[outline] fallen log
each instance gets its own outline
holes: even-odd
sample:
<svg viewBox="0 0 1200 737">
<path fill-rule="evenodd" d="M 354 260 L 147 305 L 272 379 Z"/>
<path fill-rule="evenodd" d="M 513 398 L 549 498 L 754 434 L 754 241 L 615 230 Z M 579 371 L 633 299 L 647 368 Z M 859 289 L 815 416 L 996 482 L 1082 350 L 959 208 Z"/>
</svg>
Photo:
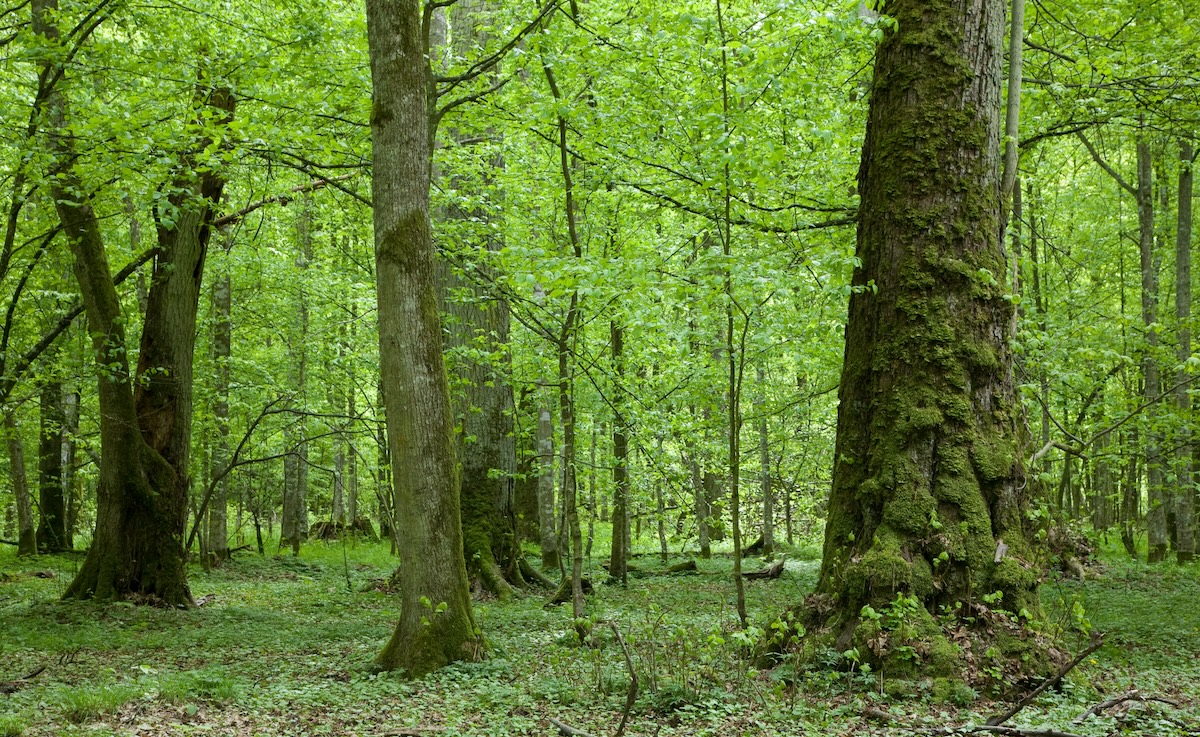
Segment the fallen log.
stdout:
<svg viewBox="0 0 1200 737">
<path fill-rule="evenodd" d="M 785 567 L 785 559 L 780 559 L 766 568 L 756 571 L 744 572 L 742 576 L 748 580 L 776 579 L 780 577 Z"/>
</svg>

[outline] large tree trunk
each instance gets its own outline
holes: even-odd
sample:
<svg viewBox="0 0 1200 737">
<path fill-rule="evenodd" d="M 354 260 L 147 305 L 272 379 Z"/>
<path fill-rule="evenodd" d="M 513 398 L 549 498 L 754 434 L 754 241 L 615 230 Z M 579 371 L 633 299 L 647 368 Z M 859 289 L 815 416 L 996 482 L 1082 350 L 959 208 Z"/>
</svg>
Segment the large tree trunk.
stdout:
<svg viewBox="0 0 1200 737">
<path fill-rule="evenodd" d="M 861 167 L 857 255 L 863 265 L 855 271 L 846 334 L 833 479 L 820 578 L 811 603 L 815 621 L 841 651 L 856 645 L 863 657 L 898 673 L 912 666 L 901 649 L 878 646 L 879 622 L 859 617 L 866 604 L 882 612 L 902 594 L 920 603 L 908 619 L 923 642 L 923 673 L 961 672 L 962 654 L 944 635 L 934 617 L 941 607 L 975 603 L 985 593 L 1000 592 L 999 608 L 1038 612 L 1036 558 L 1023 528 L 1022 476 L 1018 436 L 1019 404 L 1014 390 L 1010 344 L 1012 305 L 1006 298 L 1007 264 L 1000 235 L 999 116 L 1004 4 L 1001 0 L 899 0 L 887 8 L 899 25 L 879 46 Z M 1033 640 L 993 640 L 1000 654 L 1015 663 Z M 1032 658 L 1029 667 L 1046 667 L 1046 658 Z M 974 635 L 988 641 L 986 627 L 976 627 Z"/>
<path fill-rule="evenodd" d="M 39 510 L 40 521 L 37 533 L 38 548 L 43 552 L 61 552 L 69 549 L 66 525 L 67 521 L 66 495 L 64 489 L 62 446 L 64 435 L 63 385 L 61 381 L 51 377 L 43 383 L 40 392 L 40 423 L 38 460 Z"/>
<path fill-rule="evenodd" d="M 450 398 L 443 357 L 429 203 L 431 155 L 427 108 L 430 74 L 426 40 L 422 35 L 421 5 L 417 0 L 367 0 L 368 40 L 373 87 L 372 130 L 372 172 L 382 386 L 395 493 L 396 538 L 400 561 L 401 615 L 394 634 L 375 662 L 383 670 L 403 669 L 408 677 L 419 677 L 450 662 L 479 656 L 465 565 Z"/>
</svg>

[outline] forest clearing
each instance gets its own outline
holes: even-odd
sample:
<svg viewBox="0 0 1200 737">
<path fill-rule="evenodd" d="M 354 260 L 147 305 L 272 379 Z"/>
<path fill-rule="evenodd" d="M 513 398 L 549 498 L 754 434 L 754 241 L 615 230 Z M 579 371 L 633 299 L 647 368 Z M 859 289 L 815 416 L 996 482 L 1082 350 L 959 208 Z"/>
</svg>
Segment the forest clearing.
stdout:
<svg viewBox="0 0 1200 737">
<path fill-rule="evenodd" d="M 350 735 L 364 737 L 462 735 L 556 735 L 553 719 L 597 737 L 613 735 L 622 718 L 629 689 L 627 663 L 610 629 L 597 628 L 597 647 L 579 648 L 569 621 L 540 594 L 474 605 L 490 654 L 486 661 L 457 665 L 414 682 L 365 670 L 395 625 L 396 597 L 376 589 L 395 567 L 386 545 L 350 542 L 308 545 L 300 558 L 240 553 L 222 568 L 190 571 L 195 590 L 209 602 L 189 611 L 57 601 L 77 561 L 62 555 L 38 559 L 36 569 L 0 553 L 0 679 L 15 678 L 45 666 L 45 670 L 0 699 L 0 735 Z M 727 556 L 699 562 L 699 573 L 666 574 L 657 554 L 642 553 L 632 560 L 639 571 L 627 587 L 598 585 L 592 600 L 595 617 L 619 626 L 640 682 L 625 735 L 921 735 L 942 727 L 979 725 L 1009 704 L 927 679 L 891 685 L 886 676 L 831 667 L 794 678 L 786 663 L 772 670 L 759 669 L 733 606 Z M 1164 736 L 1194 734 L 1200 726 L 1200 581 L 1193 569 L 1156 568 L 1112 556 L 1079 581 L 1069 577 L 1044 584 L 1048 623 L 1076 648 L 1088 644 L 1090 631 L 1104 631 L 1105 643 L 1065 679 L 1007 723 L 1013 727 L 1098 737 L 1110 735 Z M 749 585 L 746 601 L 759 637 L 770 631 L 771 622 L 815 585 L 818 564 L 798 548 L 782 577 Z M 1149 700 L 1120 702 L 1078 724 L 1073 721 L 1091 707 L 1134 691 Z"/>
</svg>

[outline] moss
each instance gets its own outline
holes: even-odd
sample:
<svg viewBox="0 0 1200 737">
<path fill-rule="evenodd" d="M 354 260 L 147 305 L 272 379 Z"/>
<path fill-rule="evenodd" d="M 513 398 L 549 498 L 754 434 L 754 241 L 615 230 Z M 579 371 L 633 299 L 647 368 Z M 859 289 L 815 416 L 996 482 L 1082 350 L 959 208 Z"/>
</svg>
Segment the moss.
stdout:
<svg viewBox="0 0 1200 737">
<path fill-rule="evenodd" d="M 977 439 L 972 448 L 971 456 L 975 470 L 981 480 L 986 482 L 1007 479 L 1012 475 L 1016 460 L 1016 446 L 1013 438 L 996 435 Z"/>
<path fill-rule="evenodd" d="M 957 706 L 965 707 L 974 703 L 980 694 L 959 678 L 946 677 L 932 679 L 932 688 L 931 697 L 936 702 L 953 704 Z"/>
</svg>

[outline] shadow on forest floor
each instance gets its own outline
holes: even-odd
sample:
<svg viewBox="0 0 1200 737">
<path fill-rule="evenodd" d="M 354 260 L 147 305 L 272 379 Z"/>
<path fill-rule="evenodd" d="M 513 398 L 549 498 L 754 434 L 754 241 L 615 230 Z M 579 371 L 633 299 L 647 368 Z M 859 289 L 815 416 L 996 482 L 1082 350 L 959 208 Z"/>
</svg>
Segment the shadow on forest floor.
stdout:
<svg viewBox="0 0 1200 737">
<path fill-rule="evenodd" d="M 351 545 L 316 543 L 305 548 L 299 560 L 242 555 L 221 569 L 190 571 L 193 594 L 212 599 L 202 608 L 184 611 L 57 601 L 79 561 L 62 555 L 19 560 L 0 550 L 0 686 L 44 667 L 44 671 L 0 696 L 0 735 L 354 735 L 555 734 L 551 716 L 595 735 L 611 735 L 620 719 L 628 682 L 622 651 L 611 639 L 595 650 L 574 647 L 568 609 L 544 609 L 540 594 L 508 603 L 476 602 L 476 616 L 490 644 L 490 660 L 448 668 L 416 683 L 361 670 L 384 644 L 398 615 L 396 597 L 372 591 L 370 584 L 394 568 L 385 545 L 359 543 Z M 758 672 L 743 645 L 763 635 L 783 609 L 800 601 L 815 583 L 817 561 L 790 561 L 782 578 L 747 585 L 752 630 L 737 632 L 728 557 L 700 562 L 695 574 L 632 577 L 628 588 L 601 586 L 587 604 L 592 617 L 616 622 L 629 645 L 642 687 L 626 733 L 633 735 L 916 734 L 910 729 L 980 721 L 998 708 L 984 700 L 969 704 L 972 693 L 935 694 L 927 687 L 902 702 L 879 696 L 877 677 L 832 670 L 806 675 L 795 689 L 783 670 Z M 1081 666 L 1063 688 L 1023 710 L 1011 724 L 1056 729 L 1081 735 L 1170 735 L 1194 729 L 1200 693 L 1200 577 L 1196 569 L 1112 561 L 1086 580 L 1049 582 L 1042 590 L 1049 620 L 1083 643 L 1089 626 L 1107 633 L 1106 644 Z M 1097 701 L 1133 688 L 1182 703 L 1182 709 L 1132 701 L 1079 725 L 1070 721 Z M 650 556 L 636 560 L 646 574 L 666 567 Z"/>
</svg>

